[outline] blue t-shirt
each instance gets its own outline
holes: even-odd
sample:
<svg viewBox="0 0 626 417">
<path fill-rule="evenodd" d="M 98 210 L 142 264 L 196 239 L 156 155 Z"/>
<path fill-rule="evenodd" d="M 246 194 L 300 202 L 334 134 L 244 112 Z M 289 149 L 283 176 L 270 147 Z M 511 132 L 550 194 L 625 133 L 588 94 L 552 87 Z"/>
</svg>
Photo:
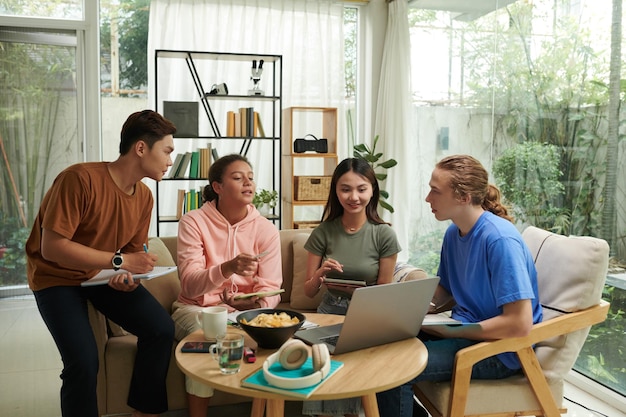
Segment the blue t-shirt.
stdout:
<svg viewBox="0 0 626 417">
<path fill-rule="evenodd" d="M 452 316 L 462 322 L 476 323 L 502 314 L 504 304 L 531 298 L 533 313 L 533 324 L 542 321 L 542 311 L 538 296 L 537 275 L 531 253 L 514 225 L 510 222 L 489 212 L 484 212 L 466 236 L 460 236 L 458 227 L 453 224 L 446 231 L 443 242 L 439 270 L 440 284 L 452 294 L 457 304 L 452 311 Z M 516 355 L 512 353 L 505 353 L 497 356 L 510 369 L 518 369 L 520 365 Z"/>
</svg>

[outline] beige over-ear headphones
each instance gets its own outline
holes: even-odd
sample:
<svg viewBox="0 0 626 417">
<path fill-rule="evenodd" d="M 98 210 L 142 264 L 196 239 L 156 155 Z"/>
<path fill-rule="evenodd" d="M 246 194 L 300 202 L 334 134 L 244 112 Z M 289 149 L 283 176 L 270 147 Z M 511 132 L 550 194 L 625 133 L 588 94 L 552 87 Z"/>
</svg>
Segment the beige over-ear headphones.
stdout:
<svg viewBox="0 0 626 417">
<path fill-rule="evenodd" d="M 279 350 L 267 358 L 263 365 L 263 374 L 267 382 L 279 388 L 292 389 L 297 389 L 309 387 L 319 383 L 329 374 L 331 365 L 330 354 L 325 344 L 316 344 L 311 346 L 311 354 L 313 365 L 313 373 L 302 377 L 290 378 L 277 375 L 271 372 L 270 368 L 274 363 L 278 362 L 283 368 L 288 370 L 300 368 L 306 361 L 309 356 L 308 348 L 301 340 L 290 340 L 283 344 Z"/>
</svg>

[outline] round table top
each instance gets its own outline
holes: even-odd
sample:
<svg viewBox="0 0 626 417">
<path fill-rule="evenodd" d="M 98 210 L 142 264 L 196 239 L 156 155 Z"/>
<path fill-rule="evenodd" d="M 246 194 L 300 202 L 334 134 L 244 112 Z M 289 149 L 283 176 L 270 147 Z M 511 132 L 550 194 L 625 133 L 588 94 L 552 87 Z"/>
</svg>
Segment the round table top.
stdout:
<svg viewBox="0 0 626 417">
<path fill-rule="evenodd" d="M 398 386 L 412 379 L 421 373 L 427 364 L 427 349 L 417 337 L 405 340 L 337 355 L 332 355 L 331 359 L 343 362 L 344 366 L 317 388 L 307 400 L 325 400 L 356 397 L 384 391 Z M 185 374 L 218 390 L 252 398 L 279 399 L 290 399 L 290 397 L 270 392 L 242 387 L 241 381 L 262 367 L 264 360 L 278 349 L 256 349 L 256 344 L 243 330 L 230 326 L 227 331 L 245 334 L 245 345 L 255 349 L 256 362 L 251 364 L 243 362 L 239 373 L 232 375 L 224 375 L 220 373 L 217 362 L 209 353 L 181 353 L 181 346 L 188 341 L 204 341 L 202 329 L 192 333 L 179 342 L 176 348 L 175 356 L 178 366 Z M 307 320 L 320 325 L 327 325 L 342 322 L 345 316 L 311 313 L 306 313 Z"/>
</svg>

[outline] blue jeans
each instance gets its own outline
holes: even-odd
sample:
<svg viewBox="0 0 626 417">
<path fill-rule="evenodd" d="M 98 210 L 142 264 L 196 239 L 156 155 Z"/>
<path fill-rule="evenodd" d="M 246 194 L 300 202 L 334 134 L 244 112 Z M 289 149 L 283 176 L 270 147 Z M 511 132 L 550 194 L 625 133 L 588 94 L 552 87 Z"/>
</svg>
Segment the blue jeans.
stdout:
<svg viewBox="0 0 626 417">
<path fill-rule="evenodd" d="M 459 350 L 477 343 L 478 341 L 463 339 L 439 339 L 435 340 L 423 340 L 428 352 L 428 362 L 423 372 L 414 379 L 398 387 L 377 394 L 380 417 L 411 417 L 413 409 L 413 394 L 412 385 L 419 381 L 451 381 L 455 355 Z M 491 357 L 478 362 L 472 369 L 472 379 L 502 379 L 517 373 L 520 369 L 509 369 L 496 357 Z M 422 338 L 422 333 L 418 336 Z"/>
<path fill-rule="evenodd" d="M 98 417 L 96 387 L 99 364 L 98 353 L 93 331 L 88 320 L 87 300 L 91 301 L 96 309 L 131 333 L 138 337 L 137 350 L 128 399 L 128 406 L 145 413 L 161 413 L 168 410 L 165 380 L 169 365 L 174 337 L 174 324 L 169 314 L 142 285 L 130 293 L 115 290 L 107 285 L 88 287 L 79 287 L 61 286 L 48 288 L 34 292 L 35 297 L 40 313 L 56 344 L 63 362 L 61 396 L 61 408 L 63 417 Z"/>
<path fill-rule="evenodd" d="M 339 297 L 334 295 L 327 291 L 323 296 L 320 304 L 317 309 L 317 313 L 324 314 L 330 314 L 345 315 L 349 306 L 350 299 L 346 297 Z"/>
</svg>

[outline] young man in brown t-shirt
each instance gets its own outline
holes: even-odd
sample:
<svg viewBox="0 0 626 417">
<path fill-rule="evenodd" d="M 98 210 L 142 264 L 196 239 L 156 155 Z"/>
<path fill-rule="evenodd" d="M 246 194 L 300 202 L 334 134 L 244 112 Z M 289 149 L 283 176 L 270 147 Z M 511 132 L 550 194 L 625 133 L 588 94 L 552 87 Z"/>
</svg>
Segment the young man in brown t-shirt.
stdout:
<svg viewBox="0 0 626 417">
<path fill-rule="evenodd" d="M 61 408 L 63 417 L 98 417 L 96 383 L 99 363 L 97 348 L 87 313 L 87 301 L 109 318 L 138 337 L 138 349 L 127 403 L 134 409 L 133 416 L 151 416 L 168 410 L 165 382 L 174 336 L 174 327 L 170 316 L 143 286 L 132 279 L 132 274 L 150 272 L 156 263 L 156 255 L 143 250 L 147 240 L 153 201 L 151 191 L 141 180 L 145 177 L 160 181 L 172 163 L 170 155 L 174 149 L 173 138 L 176 128 L 172 123 L 154 111 L 146 110 L 129 115 L 121 131 L 120 155 L 116 161 L 75 164 L 59 174 L 43 199 L 26 246 L 29 284 L 34 293 L 39 310 L 59 349 L 63 363 L 61 397 Z M 105 285 L 81 287 L 81 283 L 104 269 L 121 269 L 130 272 L 116 275 Z"/>
</svg>

